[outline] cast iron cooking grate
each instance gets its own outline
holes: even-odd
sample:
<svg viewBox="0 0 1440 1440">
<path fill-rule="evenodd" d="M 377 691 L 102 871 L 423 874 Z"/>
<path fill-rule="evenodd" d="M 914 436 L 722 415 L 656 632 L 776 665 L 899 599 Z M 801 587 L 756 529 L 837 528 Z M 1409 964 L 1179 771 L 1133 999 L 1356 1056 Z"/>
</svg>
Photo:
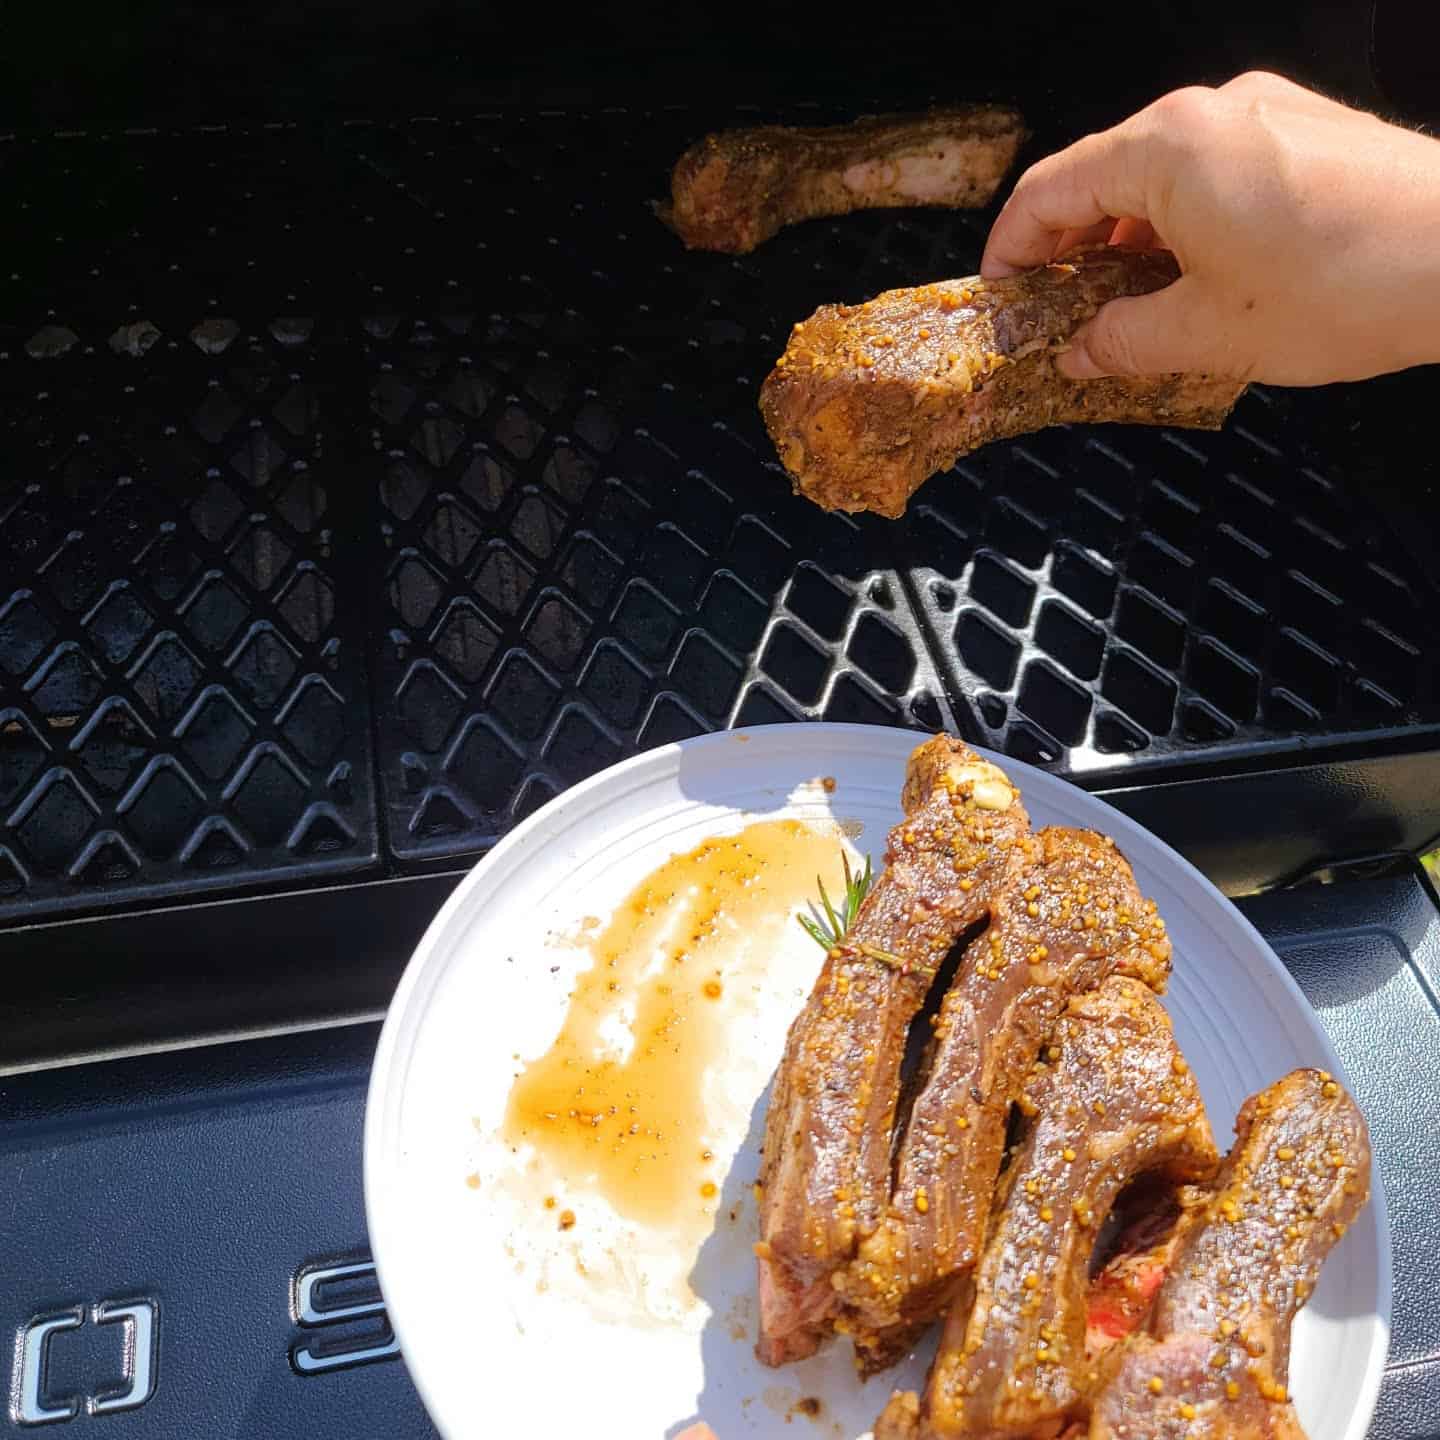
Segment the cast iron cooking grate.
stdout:
<svg viewBox="0 0 1440 1440">
<path fill-rule="evenodd" d="M 333 353 L 307 290 L 310 261 L 291 222 L 321 211 L 313 152 L 294 137 L 201 135 L 10 143 L 4 148 L 4 183 L 17 243 L 7 255 L 0 351 L 0 913 L 29 914 L 123 897 L 245 885 L 277 874 L 331 874 L 375 863 L 377 847 L 362 648 L 353 619 L 355 587 L 339 572 L 335 536 L 354 485 L 334 447 Z M 278 253 L 256 260 L 267 240 Z"/>
<path fill-rule="evenodd" d="M 798 227 L 747 258 L 687 254 L 647 211 L 679 149 L 712 125 L 755 122 L 757 115 L 599 111 L 339 126 L 11 140 L 0 147 L 15 252 L 0 280 L 0 915 L 218 883 L 238 885 L 378 863 L 410 864 L 479 849 L 562 787 L 637 749 L 725 725 L 819 717 L 960 728 L 999 749 L 1080 772 L 1289 751 L 1318 737 L 1377 736 L 1437 720 L 1435 586 L 1418 559 L 1429 542 L 1397 533 L 1372 495 L 1395 408 L 1383 386 L 1313 394 L 1252 392 L 1221 436 L 1110 429 L 1054 431 L 980 453 L 923 490 L 903 523 L 825 515 L 790 494 L 756 413 L 755 393 L 793 323 L 822 303 L 975 268 L 984 220 L 943 214 L 871 215 Z"/>
<path fill-rule="evenodd" d="M 1336 457 L 1314 461 L 1301 441 L 1317 398 L 1255 388 L 1243 399 L 1226 431 L 1214 436 L 1155 431 L 1056 430 L 962 461 L 953 480 L 922 490 L 910 527 L 924 546 L 909 569 L 929 631 L 951 683 L 965 694 L 991 742 L 1022 758 L 1044 762 L 1064 758 L 1071 769 L 1102 768 L 1127 755 L 1149 762 L 1221 755 L 1309 735 L 1385 731 L 1436 719 L 1435 587 L 1378 521 L 1373 500 L 1345 485 Z"/>
<path fill-rule="evenodd" d="M 761 504 L 727 473 L 758 470 L 751 438 L 714 419 L 687 445 L 682 433 L 694 419 L 651 414 L 649 428 L 627 422 L 650 379 L 570 391 L 553 383 L 565 361 L 518 318 L 488 321 L 484 337 L 448 337 L 418 320 L 371 346 L 379 376 L 371 392 L 378 446 L 386 453 L 380 528 L 387 550 L 384 642 L 376 661 L 376 686 L 389 698 L 377 717 L 391 846 L 402 856 L 441 853 L 496 833 L 566 785 L 633 751 L 732 724 L 814 717 L 937 726 L 950 714 L 911 609 L 870 528 L 816 515 L 782 491 Z"/>
</svg>

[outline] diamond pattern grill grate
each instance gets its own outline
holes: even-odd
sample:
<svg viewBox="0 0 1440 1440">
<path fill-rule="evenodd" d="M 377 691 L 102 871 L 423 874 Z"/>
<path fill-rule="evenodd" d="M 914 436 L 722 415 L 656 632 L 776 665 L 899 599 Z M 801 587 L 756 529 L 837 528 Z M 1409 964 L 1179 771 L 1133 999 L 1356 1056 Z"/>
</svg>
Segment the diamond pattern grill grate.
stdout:
<svg viewBox="0 0 1440 1440">
<path fill-rule="evenodd" d="M 1435 720 L 1435 591 L 1419 566 L 1405 559 L 1365 498 L 1296 458 L 1286 438 L 1306 425 L 1309 400 L 1257 389 L 1243 399 L 1227 432 L 1212 437 L 1163 432 L 1049 432 L 961 463 L 959 484 L 925 490 L 912 525 L 932 542 L 911 571 L 927 626 L 951 683 L 965 693 L 992 742 L 1023 758 L 1097 767 L 1130 755 L 1152 762 L 1284 742 L 1286 737 L 1382 730 Z"/>
<path fill-rule="evenodd" d="M 815 717 L 961 729 L 1012 754 L 1086 772 L 1292 750 L 1302 743 L 1438 721 L 1434 582 L 1370 500 L 1375 460 L 1343 423 L 1368 395 L 1251 393 L 1224 435 L 1058 430 L 983 452 L 925 488 L 901 524 L 823 515 L 787 492 L 755 409 L 756 390 L 792 324 L 821 303 L 974 268 L 985 226 L 973 216 L 871 215 L 800 227 L 748 258 L 686 255 L 646 210 L 680 147 L 727 115 L 609 113 L 493 116 L 382 126 L 61 137 L 0 143 L 0 171 L 17 238 L 0 294 L 0 917 L 435 859 L 479 849 L 566 785 L 638 749 L 726 725 Z"/>
</svg>

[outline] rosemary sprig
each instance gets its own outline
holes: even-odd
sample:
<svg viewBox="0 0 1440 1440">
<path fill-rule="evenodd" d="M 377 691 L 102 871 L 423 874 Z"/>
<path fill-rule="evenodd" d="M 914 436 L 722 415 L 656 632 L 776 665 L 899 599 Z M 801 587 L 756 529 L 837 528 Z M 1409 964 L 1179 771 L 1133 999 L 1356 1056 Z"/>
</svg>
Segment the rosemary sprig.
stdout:
<svg viewBox="0 0 1440 1440">
<path fill-rule="evenodd" d="M 863 872 L 853 872 L 848 857 L 842 854 L 845 882 L 844 900 L 838 910 L 832 902 L 821 879 L 817 876 L 819 903 L 811 902 L 809 914 L 797 916 L 801 925 L 815 942 L 828 951 L 844 944 L 861 906 L 873 883 L 872 863 L 868 854 Z M 886 964 L 902 972 L 933 976 L 933 969 L 910 965 L 899 956 L 865 942 L 855 942 L 854 949 L 866 957 Z"/>
<path fill-rule="evenodd" d="M 810 903 L 810 914 L 797 916 L 801 925 L 816 943 L 827 951 L 842 943 L 873 883 L 872 862 L 867 854 L 863 872 L 853 871 L 847 855 L 842 855 L 845 883 L 844 900 L 838 912 L 832 902 L 821 879 L 817 876 L 820 904 Z"/>
<path fill-rule="evenodd" d="M 911 967 L 900 957 L 890 952 L 864 942 L 858 942 L 855 948 L 863 955 L 868 958 L 880 961 L 892 967 L 903 971 L 918 967 Z"/>
</svg>

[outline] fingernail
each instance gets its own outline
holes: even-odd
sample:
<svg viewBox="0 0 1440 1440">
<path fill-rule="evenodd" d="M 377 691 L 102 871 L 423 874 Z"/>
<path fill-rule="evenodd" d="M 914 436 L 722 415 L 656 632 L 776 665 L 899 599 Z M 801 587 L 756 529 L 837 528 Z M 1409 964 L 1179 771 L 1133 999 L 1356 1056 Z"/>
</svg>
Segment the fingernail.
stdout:
<svg viewBox="0 0 1440 1440">
<path fill-rule="evenodd" d="M 1060 374 L 1069 379 L 1076 380 L 1087 380 L 1101 377 L 1106 373 L 1093 359 L 1083 337 L 1077 335 L 1070 340 L 1068 349 L 1056 355 L 1055 365 Z"/>
</svg>

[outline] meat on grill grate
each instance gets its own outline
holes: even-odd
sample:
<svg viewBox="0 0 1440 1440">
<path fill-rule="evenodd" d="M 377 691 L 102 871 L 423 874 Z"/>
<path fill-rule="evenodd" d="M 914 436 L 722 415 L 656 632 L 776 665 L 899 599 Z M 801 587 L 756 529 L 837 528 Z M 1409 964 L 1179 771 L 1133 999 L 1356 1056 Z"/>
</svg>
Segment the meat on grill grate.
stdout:
<svg viewBox="0 0 1440 1440">
<path fill-rule="evenodd" d="M 989 203 L 1027 136 L 1019 113 L 1008 107 L 977 105 L 912 116 L 869 117 L 847 125 L 811 128 L 768 126 L 711 134 L 686 151 L 673 168 L 671 202 L 656 208 L 689 248 L 746 254 L 791 223 L 866 209 L 896 207 L 978 207 Z"/>
</svg>

